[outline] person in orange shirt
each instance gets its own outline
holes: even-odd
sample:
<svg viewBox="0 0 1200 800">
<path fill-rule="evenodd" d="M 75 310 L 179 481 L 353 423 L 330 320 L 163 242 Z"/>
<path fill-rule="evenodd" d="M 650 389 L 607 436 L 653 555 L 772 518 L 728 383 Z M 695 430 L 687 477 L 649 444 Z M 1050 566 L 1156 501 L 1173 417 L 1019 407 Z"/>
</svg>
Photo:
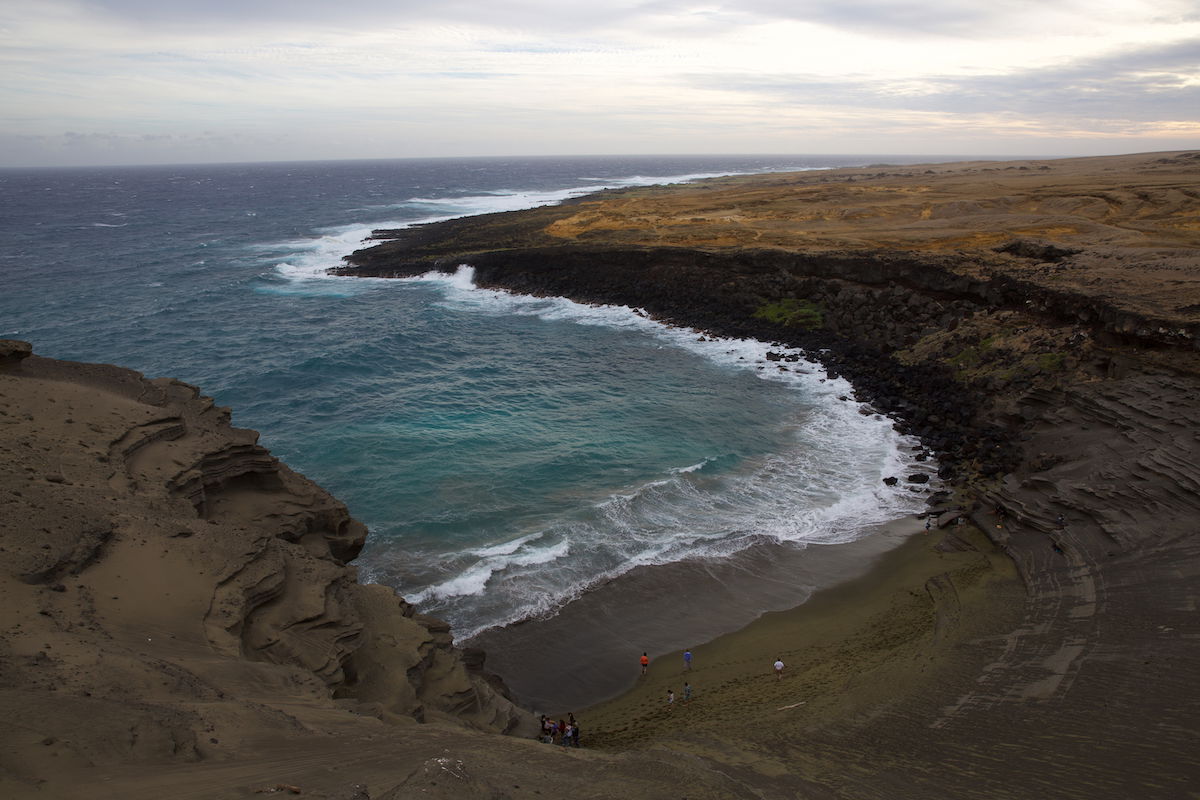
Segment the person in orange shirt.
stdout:
<svg viewBox="0 0 1200 800">
<path fill-rule="evenodd" d="M 649 661 L 648 655 L 644 652 L 640 658 L 641 671 L 641 675 L 645 675 L 647 672 Z"/>
</svg>

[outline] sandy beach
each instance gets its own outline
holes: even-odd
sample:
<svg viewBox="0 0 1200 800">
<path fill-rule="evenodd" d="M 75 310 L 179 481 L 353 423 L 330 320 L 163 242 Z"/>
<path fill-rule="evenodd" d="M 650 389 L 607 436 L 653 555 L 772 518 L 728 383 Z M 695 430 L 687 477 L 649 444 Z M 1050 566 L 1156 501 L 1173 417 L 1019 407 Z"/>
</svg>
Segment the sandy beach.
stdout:
<svg viewBox="0 0 1200 800">
<path fill-rule="evenodd" d="M 640 567 L 581 596 L 552 617 L 492 630 L 461 644 L 486 650 L 488 668 L 502 675 L 515 696 L 527 707 L 556 715 L 608 699 L 636 686 L 639 656 L 646 651 L 656 665 L 702 643 L 744 627 L 766 613 L 799 607 L 816 592 L 857 578 L 925 525 L 909 517 L 870 530 L 863 538 L 842 544 L 799 546 L 765 542 L 724 559 L 686 561 L 654 567 Z"/>
<path fill-rule="evenodd" d="M 748 751 L 778 737 L 786 729 L 810 730 L 859 714 L 884 699 L 894 703 L 931 688 L 949 672 L 965 668 L 958 660 L 970 660 L 971 641 L 1000 632 L 1015 620 L 1011 604 L 1001 601 L 1019 596 L 1021 589 L 1012 566 L 977 528 L 971 525 L 907 537 L 896 547 L 874 557 L 860 575 L 819 591 L 802 606 L 767 614 L 743 628 L 694 647 L 691 670 L 684 670 L 681 651 L 655 658 L 648 673 L 625 695 L 587 710 L 580 718 L 588 721 L 595 746 L 628 747 L 672 740 L 697 753 L 732 740 Z M 664 699 L 669 688 L 680 695 L 684 681 L 692 686 L 692 700 L 669 709 Z M 786 664 L 781 681 L 772 672 L 776 657 Z"/>
</svg>

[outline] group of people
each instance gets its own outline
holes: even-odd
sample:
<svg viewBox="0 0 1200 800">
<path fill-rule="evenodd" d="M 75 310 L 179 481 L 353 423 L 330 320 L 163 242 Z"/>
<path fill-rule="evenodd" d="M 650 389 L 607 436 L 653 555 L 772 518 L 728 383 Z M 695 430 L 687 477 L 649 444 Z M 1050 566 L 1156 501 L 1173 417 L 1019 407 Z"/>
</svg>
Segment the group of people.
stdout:
<svg viewBox="0 0 1200 800">
<path fill-rule="evenodd" d="M 545 715 L 540 717 L 540 741 L 566 747 L 580 747 L 580 726 L 571 712 L 566 719 L 555 720 Z M 692 700 L 693 689 L 689 682 L 684 681 L 682 691 L 682 703 L 686 704 Z M 778 680 L 782 679 L 785 666 L 781 658 L 777 658 L 773 665 L 774 672 Z M 693 658 L 690 648 L 683 653 L 684 672 L 691 671 Z M 673 710 L 676 702 L 676 694 L 673 688 L 667 690 L 666 702 L 669 710 Z M 647 673 L 650 659 L 645 651 L 639 659 L 642 676 Z"/>
<path fill-rule="evenodd" d="M 556 721 L 544 715 L 541 716 L 541 741 L 566 747 L 571 746 L 579 748 L 580 744 L 580 728 L 572 712 L 565 721 L 561 719 Z"/>
<path fill-rule="evenodd" d="M 687 703 L 691 700 L 692 692 L 692 688 L 688 682 L 683 683 L 682 702 Z M 668 710 L 670 710 L 674 707 L 675 699 L 675 693 L 673 689 L 667 689 L 667 700 Z"/>
</svg>

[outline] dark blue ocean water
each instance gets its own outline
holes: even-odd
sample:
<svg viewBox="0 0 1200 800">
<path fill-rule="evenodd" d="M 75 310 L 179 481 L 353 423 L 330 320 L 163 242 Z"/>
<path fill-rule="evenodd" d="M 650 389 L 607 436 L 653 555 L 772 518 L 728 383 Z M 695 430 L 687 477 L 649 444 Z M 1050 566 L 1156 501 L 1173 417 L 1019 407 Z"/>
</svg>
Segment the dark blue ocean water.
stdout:
<svg viewBox="0 0 1200 800">
<path fill-rule="evenodd" d="M 388 583 L 454 624 L 460 636 L 554 608 L 593 585 L 639 565 L 727 554 L 764 538 L 811 544 L 853 540 L 866 526 L 915 509 L 917 499 L 883 486 L 881 477 L 914 468 L 887 420 L 859 415 L 854 404 L 836 400 L 850 388 L 810 366 L 784 373 L 764 358 L 766 344 L 712 340 L 651 322 L 630 309 L 584 307 L 562 300 L 520 297 L 474 289 L 469 274 L 399 281 L 326 277 L 324 273 L 374 228 L 552 202 L 596 188 L 680 180 L 695 176 L 900 161 L 894 157 L 744 157 L 477 159 L 0 171 L 0 337 L 29 339 L 41 356 L 118 364 L 195 383 L 233 410 L 235 424 L 260 430 L 264 446 L 341 498 L 373 532 L 360 564 L 367 579 Z"/>
</svg>

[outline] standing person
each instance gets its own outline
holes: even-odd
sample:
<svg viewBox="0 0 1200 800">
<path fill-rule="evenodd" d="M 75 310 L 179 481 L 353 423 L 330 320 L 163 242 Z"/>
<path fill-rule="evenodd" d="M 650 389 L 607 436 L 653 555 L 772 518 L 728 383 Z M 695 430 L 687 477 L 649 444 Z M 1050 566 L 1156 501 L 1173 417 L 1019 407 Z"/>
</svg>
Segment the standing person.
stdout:
<svg viewBox="0 0 1200 800">
<path fill-rule="evenodd" d="M 778 656 L 773 665 L 777 680 L 781 680 L 785 664 Z"/>
<path fill-rule="evenodd" d="M 641 675 L 646 675 L 648 667 L 649 661 L 648 655 L 645 651 L 640 658 Z"/>
<path fill-rule="evenodd" d="M 667 699 L 668 711 L 672 711 L 675 699 L 675 695 L 672 689 L 667 689 Z"/>
<path fill-rule="evenodd" d="M 684 667 L 685 671 L 690 671 L 692 664 L 692 657 L 693 659 L 691 649 L 685 650 L 683 655 Z"/>
<path fill-rule="evenodd" d="M 688 703 L 691 698 L 692 689 L 689 683 L 685 682 L 683 690 L 683 703 Z"/>
</svg>

